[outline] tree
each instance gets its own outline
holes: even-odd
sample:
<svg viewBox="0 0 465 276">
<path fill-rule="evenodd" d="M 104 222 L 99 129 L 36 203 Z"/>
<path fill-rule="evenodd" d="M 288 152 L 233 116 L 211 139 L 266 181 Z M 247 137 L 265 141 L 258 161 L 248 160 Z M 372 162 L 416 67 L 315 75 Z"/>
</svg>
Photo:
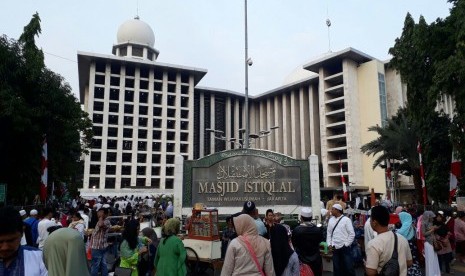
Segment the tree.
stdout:
<svg viewBox="0 0 465 276">
<path fill-rule="evenodd" d="M 91 122 L 87 114 L 80 107 L 79 101 L 73 95 L 70 87 L 61 76 L 45 67 L 43 53 L 35 44 L 35 37 L 39 35 L 41 31 L 39 14 L 35 13 L 17 42 L 4 36 L 0 37 L 0 97 L 0 127 L 5 135 L 0 135 L 0 183 L 8 183 L 8 193 L 10 198 L 22 199 L 27 196 L 30 200 L 38 192 L 40 180 L 40 160 L 43 137 L 46 133 L 48 142 L 49 186 L 54 182 L 68 182 L 78 171 L 78 164 L 81 154 L 85 152 L 92 138 Z"/>
</svg>

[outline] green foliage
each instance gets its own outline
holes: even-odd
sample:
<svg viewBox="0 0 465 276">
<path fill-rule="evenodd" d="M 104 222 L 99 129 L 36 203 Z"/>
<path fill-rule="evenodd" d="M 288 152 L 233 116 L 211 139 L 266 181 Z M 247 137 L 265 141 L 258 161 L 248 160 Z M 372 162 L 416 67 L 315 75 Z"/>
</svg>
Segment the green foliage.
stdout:
<svg viewBox="0 0 465 276">
<path fill-rule="evenodd" d="M 394 117 L 386 128 L 372 127 L 370 130 L 379 132 L 380 138 L 363 146 L 361 150 L 367 154 L 380 154 L 374 165 L 379 166 L 385 159 L 390 158 L 398 160 L 400 167 L 400 173 L 413 176 L 418 198 L 421 198 L 421 186 L 419 182 L 418 157 L 414 150 L 412 135 L 421 142 L 422 146 L 427 188 L 429 196 L 437 202 L 443 202 L 447 200 L 448 194 L 449 176 L 452 148 L 459 151 L 462 161 L 465 156 L 465 29 L 465 0 L 449 0 L 453 5 L 450 16 L 444 19 L 439 19 L 428 25 L 423 17 L 416 23 L 410 14 L 406 15 L 404 26 L 401 36 L 395 40 L 395 45 L 388 51 L 393 57 L 389 65 L 399 72 L 403 81 L 407 86 L 407 107 L 402 113 L 402 124 L 398 126 L 400 116 Z M 456 102 L 456 108 L 452 122 L 446 115 L 435 111 L 438 101 L 442 95 L 451 95 Z M 409 155 L 402 145 L 410 147 Z M 396 133 L 400 136 L 395 138 Z"/>
<path fill-rule="evenodd" d="M 69 182 L 79 171 L 78 160 L 88 146 L 92 137 L 91 128 L 92 124 L 86 113 L 81 109 L 78 101 L 72 93 L 70 87 L 61 76 L 51 71 L 45 67 L 43 53 L 35 44 L 35 37 L 41 33 L 39 14 L 35 14 L 17 42 L 4 36 L 0 37 L 0 103 L 0 127 L 4 135 L 0 135 L 0 182 L 8 184 L 9 199 L 16 198 L 17 203 L 22 203 L 25 197 L 31 198 L 38 193 L 40 178 L 40 160 L 43 137 L 46 133 L 48 142 L 49 188 L 52 182 Z"/>
</svg>

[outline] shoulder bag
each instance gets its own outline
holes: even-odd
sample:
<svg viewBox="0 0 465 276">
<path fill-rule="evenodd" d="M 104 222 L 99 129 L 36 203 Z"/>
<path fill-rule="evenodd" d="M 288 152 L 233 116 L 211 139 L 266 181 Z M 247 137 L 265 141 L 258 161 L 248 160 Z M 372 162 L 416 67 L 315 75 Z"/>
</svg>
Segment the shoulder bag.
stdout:
<svg viewBox="0 0 465 276">
<path fill-rule="evenodd" d="M 254 262 L 262 276 L 266 276 L 263 270 L 258 261 L 257 257 L 255 253 L 246 236 L 242 236 L 242 235 L 238 238 L 242 241 L 243 241 L 247 248 Z"/>
<path fill-rule="evenodd" d="M 398 249 L 397 251 L 398 243 L 398 239 L 397 234 L 393 233 L 395 238 L 394 249 L 391 257 L 388 261 L 382 268 L 379 274 L 379 275 L 384 276 L 396 276 L 400 275 L 400 266 L 398 260 Z"/>
</svg>

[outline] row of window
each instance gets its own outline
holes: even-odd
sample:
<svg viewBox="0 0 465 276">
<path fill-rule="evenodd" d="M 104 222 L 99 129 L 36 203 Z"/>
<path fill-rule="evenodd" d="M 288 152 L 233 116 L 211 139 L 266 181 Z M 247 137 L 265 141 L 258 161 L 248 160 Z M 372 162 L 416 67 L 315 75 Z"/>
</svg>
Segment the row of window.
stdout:
<svg viewBox="0 0 465 276">
<path fill-rule="evenodd" d="M 107 165 L 106 164 L 104 173 L 107 175 L 115 175 L 116 173 L 116 165 Z M 90 167 L 90 174 L 100 174 L 101 170 L 101 166 L 97 164 L 91 164 Z M 131 173 L 132 167 L 128 165 L 125 165 L 121 166 L 121 174 L 124 175 L 131 175 Z M 137 175 L 146 175 L 146 166 L 137 166 L 136 169 Z M 152 167 L 151 170 L 151 175 L 154 176 L 159 176 L 160 174 L 160 167 Z M 174 176 L 174 167 L 166 167 L 165 170 L 166 170 L 165 175 L 168 176 Z"/>
<path fill-rule="evenodd" d="M 138 142 L 134 142 L 134 144 L 137 144 L 137 151 L 147 151 L 147 141 L 139 141 Z M 92 149 L 102 149 L 102 139 L 93 139 L 91 144 Z M 111 149 L 116 150 L 117 148 L 117 140 L 107 139 L 107 149 Z M 132 150 L 133 146 L 133 142 L 133 141 L 124 140 L 122 146 L 122 150 Z M 176 143 L 166 143 L 165 152 L 175 153 L 175 147 Z M 160 152 L 162 143 L 154 141 L 156 142 L 152 142 L 152 151 Z M 188 144 L 180 144 L 180 153 L 188 153 Z"/>
<path fill-rule="evenodd" d="M 97 74 L 95 76 L 95 85 L 105 85 L 106 78 L 105 75 Z M 120 87 L 120 77 L 112 76 L 109 78 L 110 86 L 115 87 Z M 124 88 L 135 88 L 135 79 L 131 78 L 125 78 Z M 144 90 L 149 90 L 149 80 L 139 80 L 139 89 Z M 155 91 L 163 91 L 163 83 L 160 81 L 156 81 L 153 83 Z M 176 83 L 167 83 L 167 92 L 176 93 Z M 189 94 L 189 85 L 180 85 L 180 90 L 181 94 Z"/>
<path fill-rule="evenodd" d="M 107 137 L 118 137 L 118 128 L 114 127 L 108 127 L 107 132 Z M 123 138 L 133 138 L 133 128 L 123 128 Z M 138 133 L 137 137 L 141 139 L 147 139 L 147 129 L 138 129 Z M 162 135 L 162 130 L 153 130 L 152 135 L 152 139 L 160 140 Z M 102 136 L 102 127 L 98 126 L 93 126 L 93 132 L 94 136 Z M 189 133 L 185 132 L 180 132 L 180 141 L 184 141 L 187 142 L 189 138 Z M 167 131 L 166 136 L 166 140 L 175 140 L 175 132 L 171 131 Z"/>
<path fill-rule="evenodd" d="M 110 71 L 112 75 L 121 75 L 121 64 L 113 63 L 110 66 Z M 140 78 L 144 78 L 148 79 L 150 72 L 150 68 L 146 66 L 140 66 L 139 69 L 140 74 Z M 131 76 L 135 77 L 136 66 L 126 65 L 125 68 L 125 76 Z M 102 62 L 96 62 L 96 72 L 105 73 L 106 69 L 106 64 Z M 167 77 L 168 81 L 176 82 L 177 72 L 167 72 Z M 153 70 L 155 80 L 163 80 L 163 71 Z M 189 83 L 189 74 L 182 72 L 180 75 L 182 83 Z"/>
<path fill-rule="evenodd" d="M 93 120 L 92 120 L 94 124 L 103 124 L 103 118 L 104 118 L 103 114 L 94 113 L 93 116 Z M 108 114 L 108 125 L 118 125 L 118 115 Z M 137 126 L 142 127 L 147 127 L 148 123 L 148 118 L 143 117 L 139 117 Z M 129 116 L 124 116 L 123 121 L 124 126 L 133 126 L 133 117 Z M 162 128 L 162 120 L 158 118 L 154 118 L 151 125 L 155 128 Z M 188 130 L 189 125 L 188 121 L 180 121 L 180 130 Z M 175 120 L 167 120 L 167 129 L 175 129 Z"/>
<path fill-rule="evenodd" d="M 119 111 L 119 104 L 117 103 L 109 103 L 109 112 L 114 113 L 118 113 Z M 103 112 L 104 108 L 104 103 L 102 102 L 95 101 L 94 104 L 94 111 L 98 111 Z M 139 106 L 139 115 L 148 115 L 148 106 L 141 106 L 143 105 Z M 162 116 L 162 107 L 153 107 L 153 116 Z M 171 117 L 172 118 L 176 117 L 176 109 L 171 108 L 167 108 L 167 117 Z M 180 110 L 180 117 L 186 119 L 188 119 L 189 114 L 189 110 Z M 127 112 L 129 113 L 133 113 L 133 108 L 129 107 L 125 110 L 131 111 L 132 109 L 132 112 Z M 133 117 L 128 117 L 131 118 Z"/>
<path fill-rule="evenodd" d="M 109 99 L 113 101 L 119 101 L 119 97 L 120 89 L 111 88 L 109 95 Z M 94 99 L 104 99 L 104 87 L 95 87 L 94 92 Z M 124 98 L 125 102 L 134 102 L 134 91 L 130 90 L 125 90 Z M 163 95 L 159 93 L 154 93 L 153 104 L 157 105 L 161 105 L 163 100 Z M 149 96 L 148 92 L 139 92 L 139 103 L 148 103 L 148 96 Z M 167 106 L 176 106 L 176 95 L 167 95 Z M 182 107 L 188 107 L 189 101 L 189 97 L 185 96 L 181 96 L 180 105 Z M 131 113 L 134 111 L 130 111 Z M 125 109 L 126 111 L 126 104 Z M 128 105 L 131 106 L 133 105 Z"/>
<path fill-rule="evenodd" d="M 96 189 L 102 188 L 109 189 L 114 189 L 116 185 L 116 178 L 106 177 L 104 183 L 100 186 L 100 177 L 89 177 L 89 188 Z M 147 178 L 136 178 L 135 183 L 131 182 L 131 178 L 121 178 L 121 188 L 132 187 L 146 187 Z M 158 189 L 160 186 L 160 182 L 161 182 L 159 178 L 150 178 L 149 181 L 150 187 Z M 165 189 L 173 189 L 174 185 L 174 179 L 169 178 L 165 180 Z"/>
</svg>

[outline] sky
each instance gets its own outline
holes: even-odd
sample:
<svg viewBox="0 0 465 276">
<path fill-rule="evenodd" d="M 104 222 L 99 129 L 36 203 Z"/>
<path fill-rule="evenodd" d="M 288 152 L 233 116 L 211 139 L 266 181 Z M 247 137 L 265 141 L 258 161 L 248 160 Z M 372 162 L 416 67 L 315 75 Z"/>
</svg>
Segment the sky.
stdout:
<svg viewBox="0 0 465 276">
<path fill-rule="evenodd" d="M 245 80 L 244 63 L 244 0 L 82 0 L 78 1 L 64 0 L 20 0 L 16 1 L 3 1 L 0 5 L 0 34 L 17 40 L 34 13 L 38 12 L 41 19 L 42 32 L 36 43 L 45 53 L 46 67 L 63 76 L 71 86 L 75 95 L 79 98 L 77 55 L 78 51 L 111 55 L 112 46 L 116 43 L 117 30 L 121 24 L 137 15 L 152 27 L 155 34 L 155 48 L 160 51 L 158 62 L 208 69 L 208 72 L 198 85 L 244 93 Z M 331 51 L 335 52 L 352 47 L 380 60 L 390 59 L 388 51 L 395 43 L 395 39 L 401 35 L 405 17 L 408 11 L 418 23 L 419 16 L 424 16 L 428 23 L 448 16 L 451 6 L 445 0 L 257 0 L 248 0 L 248 50 L 254 64 L 249 69 L 249 95 L 260 94 L 283 85 L 293 72 L 315 58 Z M 332 22 L 328 37 L 327 18 Z"/>
</svg>

